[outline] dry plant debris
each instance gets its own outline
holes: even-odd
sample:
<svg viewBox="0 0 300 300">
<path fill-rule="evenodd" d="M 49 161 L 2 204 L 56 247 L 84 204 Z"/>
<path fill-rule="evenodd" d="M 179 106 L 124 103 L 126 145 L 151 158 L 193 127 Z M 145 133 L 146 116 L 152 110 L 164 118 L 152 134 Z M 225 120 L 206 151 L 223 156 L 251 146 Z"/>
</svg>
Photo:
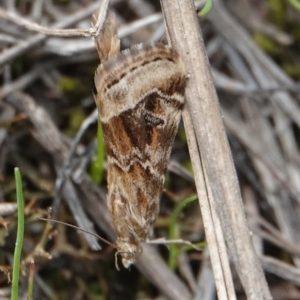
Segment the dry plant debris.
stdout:
<svg viewBox="0 0 300 300">
<path fill-rule="evenodd" d="M 22 172 L 25 198 L 26 228 L 23 252 L 23 275 L 21 279 L 21 294 L 26 295 L 27 276 L 30 261 L 34 258 L 36 267 L 34 291 L 34 299 L 153 299 L 163 297 L 171 299 L 216 299 L 215 284 L 207 249 L 200 253 L 196 251 L 183 252 L 178 259 L 176 273 L 166 266 L 167 249 L 145 245 L 143 256 L 132 270 L 115 270 L 113 249 L 89 235 L 81 234 L 70 228 L 60 225 L 52 227 L 37 219 L 47 215 L 47 208 L 51 205 L 58 219 L 97 233 L 114 242 L 115 238 L 106 206 L 106 180 L 98 186 L 90 180 L 90 165 L 96 150 L 97 115 L 92 95 L 94 73 L 98 63 L 96 49 L 90 37 L 93 33 L 90 27 L 91 16 L 99 7 L 99 2 L 88 0 L 50 1 L 7 1 L 0 3 L 0 125 L 0 255 L 0 299 L 9 299 L 9 286 L 7 282 L 15 242 L 16 214 L 13 169 L 17 165 Z M 300 233 L 300 179 L 299 130 L 300 126 L 299 83 L 299 12 L 284 1 L 232 1 L 214 1 L 214 8 L 208 16 L 199 20 L 238 176 L 247 218 L 255 249 L 259 256 L 272 296 L 276 299 L 300 299 Z M 165 28 L 159 1 L 111 0 L 109 6 L 117 16 L 122 49 L 151 40 L 166 42 Z M 161 204 L 161 212 L 155 231 L 157 237 L 166 236 L 171 213 L 179 200 L 196 193 L 183 126 L 173 148 L 166 189 Z M 193 241 L 205 240 L 204 228 L 198 204 L 194 202 L 184 210 L 178 225 L 183 238 Z M 235 273 L 232 268 L 236 299 L 247 299 Z M 203 1 L 196 1 L 199 8 Z"/>
</svg>

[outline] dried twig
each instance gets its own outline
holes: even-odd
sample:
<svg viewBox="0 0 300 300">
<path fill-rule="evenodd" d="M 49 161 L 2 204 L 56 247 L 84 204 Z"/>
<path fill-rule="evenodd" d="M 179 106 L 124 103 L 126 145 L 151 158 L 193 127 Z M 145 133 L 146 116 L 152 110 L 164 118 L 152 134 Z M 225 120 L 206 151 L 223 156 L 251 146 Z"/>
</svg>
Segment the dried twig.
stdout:
<svg viewBox="0 0 300 300">
<path fill-rule="evenodd" d="M 40 33 L 19 42 L 14 46 L 10 48 L 0 55 L 0 66 L 1 66 L 6 63 L 30 49 L 43 41 L 48 37 Z M 89 6 L 83 11 L 78 12 L 62 21 L 53 24 L 53 27 L 58 28 L 63 28 L 71 25 L 88 16 L 89 16 L 98 8 L 99 4 L 98 3 L 94 3 Z"/>
</svg>

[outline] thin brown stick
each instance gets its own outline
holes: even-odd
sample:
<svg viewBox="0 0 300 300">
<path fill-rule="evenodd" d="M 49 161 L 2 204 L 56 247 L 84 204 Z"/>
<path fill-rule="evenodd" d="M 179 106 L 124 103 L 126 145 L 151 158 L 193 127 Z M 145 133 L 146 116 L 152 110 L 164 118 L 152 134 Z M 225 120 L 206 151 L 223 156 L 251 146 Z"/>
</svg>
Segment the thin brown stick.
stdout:
<svg viewBox="0 0 300 300">
<path fill-rule="evenodd" d="M 20 55 L 26 51 L 30 50 L 31 48 L 45 40 L 48 37 L 43 34 L 39 33 L 27 39 L 28 40 L 23 40 L 19 42 L 14 46 L 3 52 L 0 56 L 0 66 L 6 63 Z M 99 7 L 99 3 L 94 3 L 89 6 L 82 12 L 80 11 L 69 17 L 52 25 L 53 27 L 58 28 L 63 28 L 69 26 L 90 15 Z"/>
<path fill-rule="evenodd" d="M 93 35 L 91 29 L 54 29 L 46 27 L 41 26 L 26 19 L 21 17 L 19 15 L 0 9 L 0 18 L 8 20 L 18 25 L 32 31 L 46 35 L 50 36 L 67 37 L 77 37 L 84 36 L 84 37 Z"/>
<path fill-rule="evenodd" d="M 104 0 L 99 11 L 98 20 L 96 24 L 92 27 L 88 29 L 58 29 L 46 27 L 41 26 L 26 19 L 17 14 L 0 9 L 0 18 L 8 20 L 18 25 L 18 26 L 25 27 L 26 29 L 50 36 L 65 37 L 86 37 L 98 35 L 103 25 L 105 20 L 109 2 L 109 0 Z"/>
</svg>

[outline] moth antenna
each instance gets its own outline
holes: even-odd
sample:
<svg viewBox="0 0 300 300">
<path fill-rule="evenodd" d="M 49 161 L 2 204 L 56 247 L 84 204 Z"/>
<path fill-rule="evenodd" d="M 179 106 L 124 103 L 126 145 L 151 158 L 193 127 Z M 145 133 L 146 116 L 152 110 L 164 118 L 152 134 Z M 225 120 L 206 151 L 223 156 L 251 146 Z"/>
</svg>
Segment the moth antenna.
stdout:
<svg viewBox="0 0 300 300">
<path fill-rule="evenodd" d="M 107 240 L 96 234 L 83 229 L 74 225 L 70 224 L 60 221 L 51 219 L 43 218 L 37 218 L 40 220 L 48 222 L 49 221 L 55 223 L 64 225 L 78 230 L 91 235 L 94 236 L 100 240 L 104 242 L 110 246 L 114 248 L 116 248 L 116 244 L 113 243 Z"/>
</svg>

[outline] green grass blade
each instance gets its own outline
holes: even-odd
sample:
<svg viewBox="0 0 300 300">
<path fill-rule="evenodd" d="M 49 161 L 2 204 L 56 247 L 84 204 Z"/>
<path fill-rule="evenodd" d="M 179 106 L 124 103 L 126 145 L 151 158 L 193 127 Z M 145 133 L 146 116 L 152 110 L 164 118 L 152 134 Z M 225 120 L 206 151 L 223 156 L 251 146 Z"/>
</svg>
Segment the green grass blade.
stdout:
<svg viewBox="0 0 300 300">
<path fill-rule="evenodd" d="M 98 119 L 97 143 L 97 155 L 95 159 L 93 161 L 91 165 L 90 174 L 93 180 L 96 184 L 100 184 L 102 181 L 104 174 L 104 168 L 105 152 L 105 147 L 102 128 L 100 121 Z"/>
<path fill-rule="evenodd" d="M 169 240 L 173 240 L 178 238 L 177 230 L 178 228 L 177 224 L 179 215 L 182 210 L 185 206 L 191 202 L 195 201 L 197 198 L 197 196 L 192 196 L 185 199 L 178 204 L 175 209 L 171 217 L 170 225 L 169 230 Z M 170 244 L 169 253 L 169 258 L 168 263 L 169 267 L 173 270 L 176 268 L 177 256 L 179 255 L 180 251 L 176 244 Z"/>
<path fill-rule="evenodd" d="M 19 280 L 20 266 L 21 255 L 23 243 L 24 231 L 24 204 L 22 186 L 22 182 L 20 172 L 18 168 L 15 168 L 14 171 L 15 175 L 16 187 L 17 202 L 18 208 L 18 216 L 17 235 L 14 254 L 13 264 L 12 287 L 11 296 L 11 300 L 17 300 L 19 299 L 18 294 Z"/>
<path fill-rule="evenodd" d="M 212 8 L 213 2 L 212 0 L 207 0 L 204 6 L 200 12 L 197 14 L 200 16 L 204 16 L 208 14 Z"/>
<path fill-rule="evenodd" d="M 293 7 L 294 5 L 294 9 L 295 7 L 299 12 L 300 10 L 300 4 L 299 0 L 288 0 Z"/>
</svg>

